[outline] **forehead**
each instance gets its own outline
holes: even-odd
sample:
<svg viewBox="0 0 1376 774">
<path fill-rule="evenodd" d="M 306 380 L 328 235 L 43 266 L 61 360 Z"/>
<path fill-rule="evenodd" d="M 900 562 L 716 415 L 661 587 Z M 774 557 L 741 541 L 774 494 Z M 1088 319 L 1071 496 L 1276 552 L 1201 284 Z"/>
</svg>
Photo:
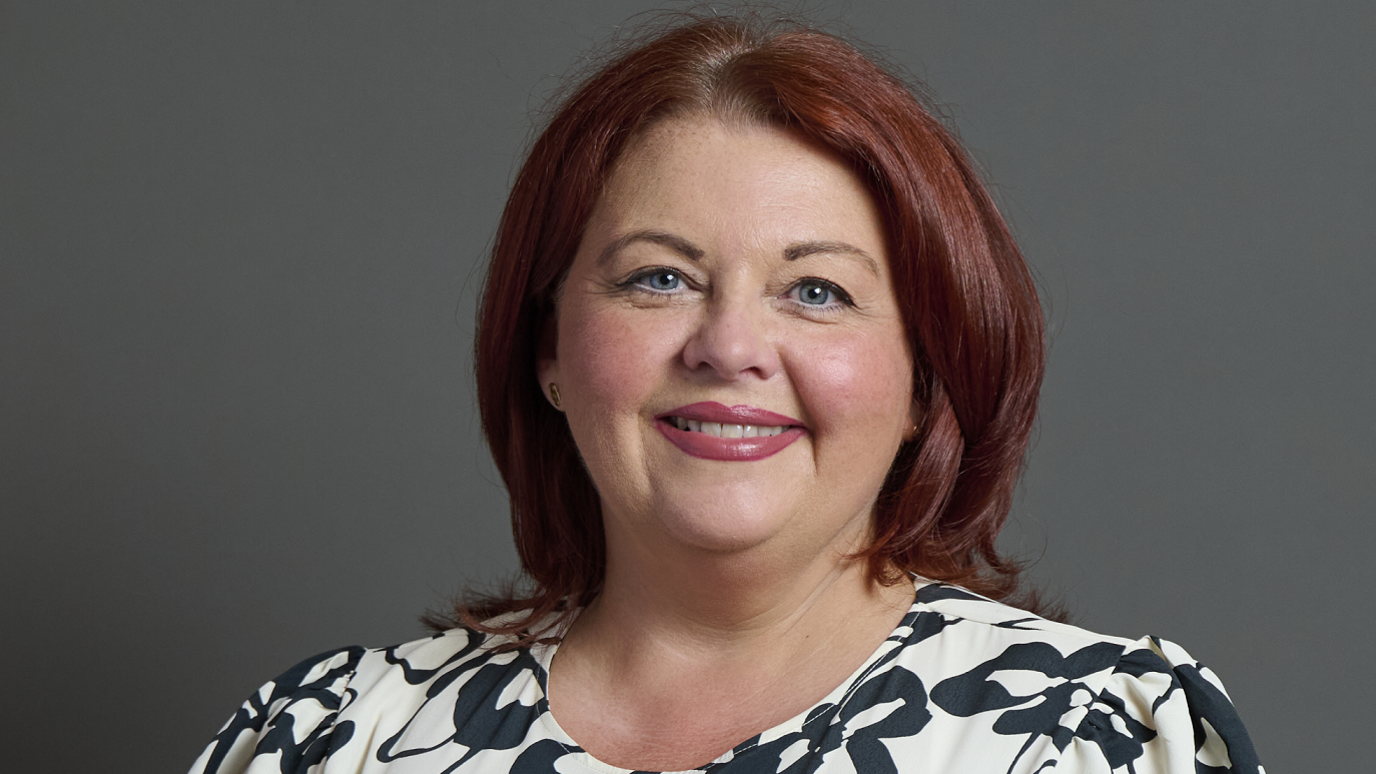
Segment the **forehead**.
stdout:
<svg viewBox="0 0 1376 774">
<path fill-rule="evenodd" d="M 633 139 L 611 170 L 592 220 L 612 229 L 651 225 L 746 230 L 761 238 L 834 239 L 847 235 L 868 240 L 868 249 L 883 252 L 883 224 L 871 195 L 857 175 L 835 155 L 793 133 L 756 124 L 731 122 L 705 116 L 661 121 Z"/>
</svg>

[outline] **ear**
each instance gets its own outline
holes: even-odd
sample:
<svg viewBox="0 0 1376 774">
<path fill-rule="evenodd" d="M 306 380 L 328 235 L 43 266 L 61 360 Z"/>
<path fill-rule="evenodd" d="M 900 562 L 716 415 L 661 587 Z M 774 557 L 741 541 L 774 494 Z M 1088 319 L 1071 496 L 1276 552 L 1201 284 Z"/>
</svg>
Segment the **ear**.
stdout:
<svg viewBox="0 0 1376 774">
<path fill-rule="evenodd" d="M 559 384 L 559 369 L 557 347 L 557 312 L 553 312 L 546 317 L 540 331 L 536 351 L 536 373 L 540 390 L 553 406 L 549 390 L 549 384 Z"/>
</svg>

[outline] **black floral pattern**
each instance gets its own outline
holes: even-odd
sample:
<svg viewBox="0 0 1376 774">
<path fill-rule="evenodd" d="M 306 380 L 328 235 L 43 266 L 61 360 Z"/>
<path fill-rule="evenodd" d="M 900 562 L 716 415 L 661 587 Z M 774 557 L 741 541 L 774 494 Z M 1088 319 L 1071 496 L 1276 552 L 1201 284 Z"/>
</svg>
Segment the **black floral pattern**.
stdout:
<svg viewBox="0 0 1376 774">
<path fill-rule="evenodd" d="M 1180 774 L 1263 773 L 1247 735 L 1219 682 L 1177 646 L 1154 638 L 1132 641 L 1096 635 L 1074 627 L 1048 622 L 951 586 L 920 582 L 913 607 L 887 641 L 850 680 L 805 714 L 743 742 L 698 770 L 724 774 L 799 774 L 936 772 L 1176 772 Z M 232 717 L 191 769 L 193 774 L 410 774 L 620 772 L 592 758 L 556 725 L 546 700 L 547 670 L 555 645 L 495 652 L 496 640 L 467 630 L 455 630 L 429 639 L 382 649 L 345 648 L 308 659 L 261 688 Z"/>
</svg>

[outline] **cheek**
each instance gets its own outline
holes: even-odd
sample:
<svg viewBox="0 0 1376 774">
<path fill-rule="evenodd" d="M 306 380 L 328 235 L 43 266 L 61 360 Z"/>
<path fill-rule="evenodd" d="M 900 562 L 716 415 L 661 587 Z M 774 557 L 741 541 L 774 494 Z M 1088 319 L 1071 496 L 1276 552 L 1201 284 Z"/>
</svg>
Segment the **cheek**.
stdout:
<svg viewBox="0 0 1376 774">
<path fill-rule="evenodd" d="M 805 364 L 794 369 L 794 377 L 800 396 L 817 427 L 835 440 L 845 440 L 847 446 L 885 448 L 890 438 L 899 439 L 906 429 L 911 399 L 911 362 L 905 347 L 886 336 L 854 336 L 821 343 L 798 355 Z"/>
<path fill-rule="evenodd" d="M 569 384 L 569 388 L 577 392 L 573 405 L 598 406 L 603 414 L 637 410 L 640 398 L 649 391 L 658 370 L 653 363 L 658 354 L 653 349 L 654 336 L 648 336 L 645 324 L 631 325 L 631 321 L 613 313 L 590 314 L 570 309 L 571 313 L 561 320 L 559 350 L 560 368 Z"/>
</svg>

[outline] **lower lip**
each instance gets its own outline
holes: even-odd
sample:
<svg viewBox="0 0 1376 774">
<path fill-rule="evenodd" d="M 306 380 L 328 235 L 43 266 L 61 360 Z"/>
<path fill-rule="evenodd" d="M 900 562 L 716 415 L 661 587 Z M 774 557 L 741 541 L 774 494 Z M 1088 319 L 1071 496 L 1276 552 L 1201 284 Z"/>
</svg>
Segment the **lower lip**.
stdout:
<svg viewBox="0 0 1376 774">
<path fill-rule="evenodd" d="M 673 444 L 688 455 L 701 459 L 727 461 L 753 461 L 767 458 L 780 451 L 802 437 L 805 431 L 800 427 L 790 427 L 778 435 L 759 437 L 726 438 L 699 432 L 681 430 L 664 420 L 660 420 L 655 423 L 658 430 Z"/>
</svg>

